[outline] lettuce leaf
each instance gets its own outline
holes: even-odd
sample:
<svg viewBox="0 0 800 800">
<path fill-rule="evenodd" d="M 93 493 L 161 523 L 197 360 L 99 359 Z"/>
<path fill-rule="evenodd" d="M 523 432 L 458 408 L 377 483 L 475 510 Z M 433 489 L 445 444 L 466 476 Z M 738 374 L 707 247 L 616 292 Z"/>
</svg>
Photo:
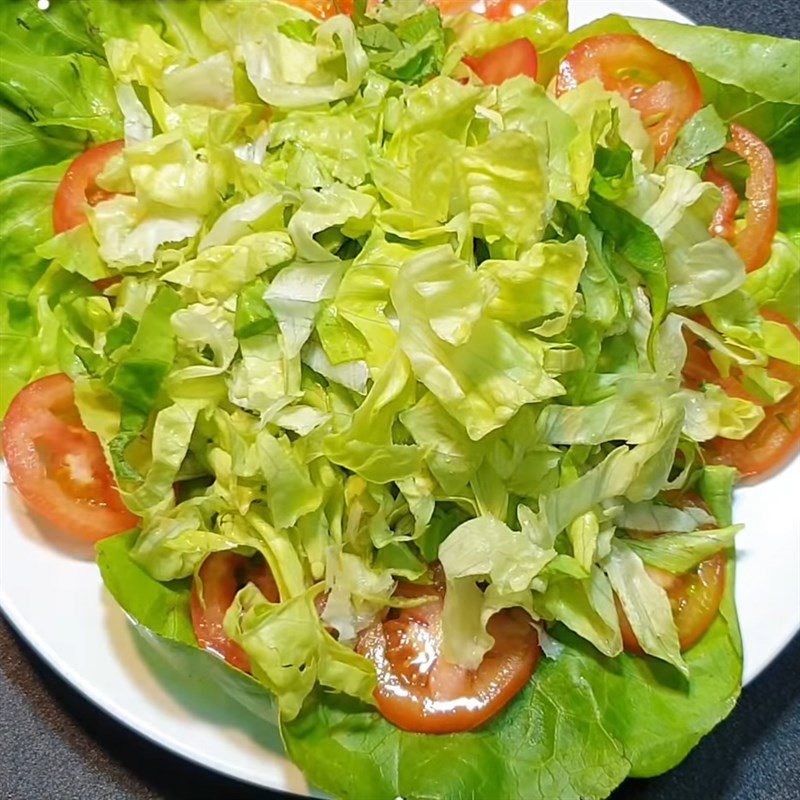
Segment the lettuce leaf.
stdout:
<svg viewBox="0 0 800 800">
<path fill-rule="evenodd" d="M 480 312 L 481 287 L 477 276 L 447 248 L 442 247 L 407 261 L 400 270 L 391 291 L 392 300 L 400 321 L 399 344 L 409 358 L 416 376 L 466 429 L 472 440 L 478 440 L 510 419 L 522 405 L 561 394 L 563 388 L 545 373 L 543 362 L 543 352 L 532 337 L 527 340 L 529 347 L 502 323 L 491 319 Z M 454 309 L 459 310 L 454 325 L 451 317 Z"/>
<path fill-rule="evenodd" d="M 52 236 L 51 203 L 67 164 L 44 166 L 0 181 L 0 351 L 0 412 L 4 413 L 14 395 L 29 381 L 35 368 L 39 367 L 35 352 L 31 347 L 31 339 L 36 336 L 37 325 L 34 309 L 28 302 L 29 294 L 48 265 L 36 252 L 37 245 L 42 244 Z M 42 364 L 45 370 L 55 368 L 56 364 Z"/>
</svg>

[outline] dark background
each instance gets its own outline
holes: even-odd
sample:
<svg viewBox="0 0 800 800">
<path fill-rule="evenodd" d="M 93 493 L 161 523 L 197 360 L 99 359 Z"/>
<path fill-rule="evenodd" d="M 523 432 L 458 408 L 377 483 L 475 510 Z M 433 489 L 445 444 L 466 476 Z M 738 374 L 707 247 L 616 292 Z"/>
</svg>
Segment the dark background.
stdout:
<svg viewBox="0 0 800 800">
<path fill-rule="evenodd" d="M 112 720 L 69 687 L 19 639 L 0 616 L 0 799 L 5 800 L 196 800 L 268 800 L 279 795 L 250 787 L 201 769 L 163 751 Z M 796 637 L 783 653 L 744 693 L 735 712 L 699 745 L 677 769 L 655 780 L 626 782 L 614 795 L 612 800 L 800 800 L 800 637 Z M 800 39 L 800 8 L 796 0 L 758 2 L 754 0 L 672 0 L 671 4 L 699 23 Z M 605 10 L 606 0 L 596 0 L 601 12 Z"/>
</svg>

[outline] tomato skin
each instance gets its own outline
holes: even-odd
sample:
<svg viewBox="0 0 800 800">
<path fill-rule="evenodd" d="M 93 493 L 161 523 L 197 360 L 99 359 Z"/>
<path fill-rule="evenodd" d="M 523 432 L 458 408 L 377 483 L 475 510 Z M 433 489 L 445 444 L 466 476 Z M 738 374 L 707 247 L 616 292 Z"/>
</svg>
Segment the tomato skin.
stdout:
<svg viewBox="0 0 800 800">
<path fill-rule="evenodd" d="M 738 380 L 731 376 L 724 378 L 720 376 L 706 351 L 700 347 L 697 338 L 692 334 L 686 334 L 689 353 L 683 373 L 686 384 L 697 391 L 705 383 L 714 383 L 722 387 L 727 394 L 754 402 L 764 407 L 765 418 L 748 437 L 742 440 L 734 440 L 718 437 L 702 445 L 706 463 L 736 467 L 741 478 L 751 483 L 765 479 L 781 468 L 800 452 L 800 367 L 775 359 L 770 360 L 767 370 L 772 377 L 788 382 L 795 387 L 788 395 L 777 403 L 768 406 L 748 393 Z M 800 332 L 797 327 L 778 314 L 763 309 L 762 317 L 786 325 L 800 342 Z"/>
<path fill-rule="evenodd" d="M 607 34 L 583 40 L 565 56 L 560 66 L 556 84 L 556 94 L 559 96 L 592 78 L 598 78 L 607 90 L 619 92 L 640 114 L 654 145 L 656 159 L 660 160 L 670 149 L 683 125 L 702 105 L 702 93 L 694 72 L 689 64 L 659 49 L 639 36 L 623 34 Z"/>
<path fill-rule="evenodd" d="M 738 195 L 733 184 L 717 171 L 713 166 L 709 165 L 704 174 L 704 180 L 714 184 L 722 191 L 722 203 L 715 213 L 708 231 L 714 236 L 720 237 L 732 242 L 736 235 L 736 216 L 740 203 Z"/>
<path fill-rule="evenodd" d="M 121 140 L 107 143 L 86 151 L 75 159 L 67 170 L 56 192 L 53 209 L 53 227 L 56 234 L 70 230 L 86 222 L 85 204 L 94 205 L 115 196 L 97 187 L 95 181 L 104 168 L 109 159 L 121 152 L 125 144 Z"/>
<path fill-rule="evenodd" d="M 506 81 L 519 75 L 526 75 L 536 81 L 538 73 L 538 54 L 532 43 L 527 39 L 522 38 L 503 45 L 479 57 L 466 56 L 463 61 L 478 77 L 484 84 L 493 85 L 500 85 Z"/>
<path fill-rule="evenodd" d="M 259 563 L 232 552 L 225 551 L 210 554 L 204 561 L 193 583 L 190 600 L 190 609 L 193 627 L 200 646 L 220 656 L 232 666 L 249 673 L 251 668 L 249 658 L 241 647 L 226 635 L 223 624 L 225 615 L 238 591 L 249 582 L 254 583 L 269 602 L 279 602 L 280 598 L 276 583 L 267 565 L 263 562 Z"/>
<path fill-rule="evenodd" d="M 75 404 L 73 383 L 65 374 L 55 374 L 31 383 L 19 392 L 10 405 L 3 423 L 2 439 L 4 452 L 15 487 L 28 506 L 62 531 L 75 538 L 93 542 L 136 527 L 140 520 L 126 508 L 121 499 L 97 436 L 83 426 Z"/>
<path fill-rule="evenodd" d="M 735 245 L 746 266 L 748 272 L 758 269 L 769 260 L 778 222 L 778 186 L 775 162 L 770 149 L 762 140 L 750 131 L 734 122 L 731 126 L 731 141 L 725 146 L 746 161 L 750 169 L 750 175 L 746 182 L 745 195 L 748 201 L 748 207 L 745 216 L 745 227 L 735 236 Z"/>
<path fill-rule="evenodd" d="M 501 611 L 491 618 L 487 629 L 495 639 L 495 646 L 487 653 L 478 669 L 471 671 L 445 661 L 440 655 L 442 638 L 441 623 L 444 591 L 442 587 L 400 584 L 397 594 L 407 597 L 433 596 L 431 601 L 422 605 L 400 610 L 396 617 L 376 622 L 360 634 L 356 651 L 374 662 L 378 676 L 375 698 L 382 715 L 396 726 L 411 732 L 442 734 L 472 730 L 492 718 L 526 685 L 537 665 L 539 656 L 538 638 L 527 614 L 519 609 Z"/>
</svg>

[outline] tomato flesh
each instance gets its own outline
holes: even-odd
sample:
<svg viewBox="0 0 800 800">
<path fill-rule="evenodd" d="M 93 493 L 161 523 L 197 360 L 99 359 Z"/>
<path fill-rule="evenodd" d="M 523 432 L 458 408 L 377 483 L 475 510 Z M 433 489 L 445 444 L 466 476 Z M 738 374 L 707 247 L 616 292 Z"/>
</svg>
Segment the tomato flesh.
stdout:
<svg viewBox="0 0 800 800">
<path fill-rule="evenodd" d="M 731 376 L 725 377 L 720 376 L 709 355 L 695 335 L 687 332 L 688 355 L 683 374 L 687 386 L 698 391 L 704 382 L 717 384 L 730 396 L 742 398 L 763 405 L 766 417 L 751 434 L 741 441 L 718 437 L 702 444 L 707 463 L 736 467 L 741 477 L 753 482 L 764 479 L 782 467 L 800 452 L 800 367 L 775 359 L 770 360 L 767 370 L 772 377 L 788 382 L 795 387 L 785 398 L 772 405 L 764 405 L 761 400 L 749 394 L 738 380 Z M 786 325 L 800 342 L 800 331 L 786 319 L 770 311 L 761 311 L 765 318 Z"/>
<path fill-rule="evenodd" d="M 351 16 L 354 10 L 354 0 L 282 0 L 288 4 L 295 6 L 308 12 L 319 19 L 327 19 L 340 14 Z"/>
<path fill-rule="evenodd" d="M 746 182 L 745 195 L 748 201 L 744 228 L 735 235 L 735 247 L 745 263 L 747 270 L 752 271 L 761 267 L 769 260 L 778 222 L 778 185 L 775 161 L 769 148 L 758 136 L 734 122 L 731 126 L 731 141 L 725 146 L 746 161 L 751 172 Z"/>
<path fill-rule="evenodd" d="M 276 583 L 269 568 L 263 560 L 259 562 L 231 552 L 218 552 L 208 556 L 203 563 L 193 584 L 190 601 L 190 609 L 193 627 L 200 646 L 218 655 L 233 666 L 245 672 L 250 672 L 250 661 L 243 649 L 226 635 L 223 624 L 225 615 L 232 603 L 237 592 L 249 582 L 255 583 L 267 600 L 274 603 L 280 599 Z"/>
<path fill-rule="evenodd" d="M 702 94 L 698 81 L 690 65 L 670 54 L 663 52 L 639 36 L 623 34 L 608 34 L 587 39 L 576 45 L 565 57 L 560 66 L 556 84 L 556 92 L 559 96 L 591 78 L 598 78 L 607 90 L 618 92 L 639 112 L 653 142 L 658 161 L 668 152 L 685 122 L 702 107 Z"/>
<path fill-rule="evenodd" d="M 681 650 L 686 651 L 699 641 L 716 618 L 725 588 L 727 556 L 721 551 L 710 558 L 699 563 L 695 569 L 683 574 L 676 574 L 646 565 L 646 570 L 651 579 L 663 588 L 668 596 L 678 634 Z M 643 655 L 644 651 L 638 641 L 618 599 L 615 598 L 617 607 L 624 648 L 626 652 Z M 666 501 L 678 507 L 699 507 L 709 513 L 708 507 L 700 497 L 692 492 L 682 495 L 670 491 L 663 496 Z M 649 538 L 659 535 L 656 533 L 640 533 L 641 538 Z M 705 528 L 714 528 L 708 524 Z"/>
<path fill-rule="evenodd" d="M 401 584 L 396 593 L 405 597 L 433 597 L 423 605 L 400 610 L 383 621 L 377 621 L 360 634 L 356 650 L 375 664 L 378 677 L 375 699 L 382 715 L 396 726 L 408 731 L 424 733 L 451 733 L 474 729 L 496 715 L 526 684 L 533 673 L 539 658 L 538 638 L 528 615 L 520 609 L 505 610 L 493 615 L 487 627 L 496 644 L 485 656 L 477 670 L 471 671 L 445 661 L 441 655 L 442 639 L 441 621 L 444 593 L 443 587 Z"/>
<path fill-rule="evenodd" d="M 429 4 L 437 6 L 443 16 L 457 15 L 469 11 L 482 15 L 492 20 L 505 20 L 513 17 L 520 16 L 542 4 L 546 0 L 428 0 Z"/>
<path fill-rule="evenodd" d="M 699 564 L 693 571 L 680 575 L 676 575 L 648 566 L 647 571 L 651 578 L 665 589 L 671 605 L 682 651 L 686 651 L 699 641 L 716 618 L 725 588 L 725 573 L 727 560 L 725 554 L 721 552 Z M 625 651 L 641 655 L 645 654 L 618 602 L 620 625 Z"/>
<path fill-rule="evenodd" d="M 3 423 L 3 449 L 15 487 L 29 507 L 49 521 L 60 530 L 78 539 L 95 541 L 136 527 L 139 521 L 123 504 L 97 436 L 83 426 L 75 403 L 73 383 L 65 374 L 56 374 L 31 383 L 20 391 L 11 403 Z"/>
<path fill-rule="evenodd" d="M 722 203 L 715 213 L 708 231 L 714 236 L 720 237 L 732 242 L 736 235 L 736 216 L 740 203 L 738 195 L 733 184 L 717 171 L 713 166 L 708 165 L 703 179 L 714 184 L 722 191 Z"/>
<path fill-rule="evenodd" d="M 485 8 L 484 14 L 488 19 L 497 20 L 504 20 L 523 15 L 541 5 L 546 0 L 486 0 L 483 4 Z M 479 8 L 481 4 L 476 4 Z"/>
<path fill-rule="evenodd" d="M 56 192 L 53 209 L 53 227 L 56 234 L 75 228 L 86 222 L 85 206 L 97 204 L 114 196 L 97 186 L 96 181 L 109 159 L 121 152 L 124 146 L 124 141 L 113 141 L 88 150 L 75 159 L 67 170 Z"/>
<path fill-rule="evenodd" d="M 536 81 L 538 70 L 538 57 L 536 49 L 529 40 L 522 38 L 503 45 L 479 57 L 466 57 L 462 60 L 478 77 L 483 83 L 491 85 L 499 85 L 507 80 L 520 75 L 526 75 Z"/>
</svg>

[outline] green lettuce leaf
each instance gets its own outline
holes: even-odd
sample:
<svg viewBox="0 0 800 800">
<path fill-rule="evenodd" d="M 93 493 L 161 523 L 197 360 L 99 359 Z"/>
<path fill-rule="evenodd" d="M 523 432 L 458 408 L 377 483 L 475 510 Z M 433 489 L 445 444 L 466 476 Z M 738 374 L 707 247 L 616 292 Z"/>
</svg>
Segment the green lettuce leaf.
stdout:
<svg viewBox="0 0 800 800">
<path fill-rule="evenodd" d="M 343 431 L 327 437 L 324 444 L 326 456 L 334 462 L 349 469 L 367 480 L 377 483 L 383 483 L 408 477 L 418 472 L 421 466 L 422 449 L 415 445 L 394 443 L 393 426 L 398 414 L 414 403 L 415 386 L 409 360 L 399 351 L 382 371 L 363 402 L 353 415 L 351 425 Z"/>
<path fill-rule="evenodd" d="M 372 663 L 337 641 L 325 630 L 316 610 L 313 600 L 318 591 L 313 589 L 284 603 L 272 604 L 265 600 L 257 588 L 252 583 L 238 594 L 226 617 L 226 632 L 241 645 L 250 658 L 254 676 L 280 699 L 280 713 L 283 720 L 294 719 L 317 682 L 335 691 L 370 702 L 375 685 L 375 672 Z"/>
<path fill-rule="evenodd" d="M 16 110 L 0 104 L 0 180 L 23 173 L 40 166 L 59 163 L 64 159 L 76 157 L 82 150 L 82 144 L 70 136 L 62 137 L 59 132 L 54 131 L 50 132 L 33 124 L 28 117 Z"/>
<path fill-rule="evenodd" d="M 736 534 L 741 530 L 743 526 L 730 526 L 726 528 L 711 530 L 701 530 L 688 533 L 663 533 L 656 537 L 648 539 L 631 539 L 626 541 L 627 546 L 641 558 L 646 564 L 678 574 L 687 572 L 699 563 L 732 546 Z"/>
<path fill-rule="evenodd" d="M 0 181 L 0 350 L 0 410 L 3 414 L 14 395 L 27 383 L 38 364 L 35 351 L 31 347 L 31 339 L 35 336 L 37 328 L 35 313 L 28 300 L 29 294 L 46 269 L 46 263 L 36 252 L 36 247 L 52 237 L 52 199 L 67 165 L 44 166 Z M 49 366 L 52 372 L 56 364 L 45 364 L 45 370 Z"/>
<path fill-rule="evenodd" d="M 357 36 L 351 20 L 343 15 L 338 15 L 313 28 L 310 43 L 283 34 L 279 27 L 261 29 L 252 39 L 244 40 L 242 52 L 248 76 L 262 99 L 271 105 L 284 108 L 301 108 L 331 102 L 352 96 L 358 88 L 369 64 L 369 60 Z"/>
<path fill-rule="evenodd" d="M 482 236 L 489 244 L 505 236 L 516 244 L 527 246 L 540 239 L 546 223 L 547 200 L 547 167 L 543 133 L 536 137 L 517 131 L 509 131 L 498 135 L 483 144 L 467 149 L 462 158 L 469 215 L 470 221 L 482 232 Z"/>
<path fill-rule="evenodd" d="M 416 376 L 466 429 L 472 440 L 478 440 L 510 419 L 522 405 L 563 393 L 561 386 L 547 375 L 543 366 L 543 352 L 531 336 L 523 342 L 510 328 L 481 314 L 478 303 L 482 294 L 478 277 L 447 248 L 442 247 L 409 260 L 402 267 L 392 288 L 392 299 L 400 321 L 400 345 L 410 360 Z M 453 310 L 459 310 L 456 325 L 452 319 Z"/>
<path fill-rule="evenodd" d="M 558 662 L 543 661 L 536 677 L 499 717 L 474 732 L 433 737 L 400 731 L 371 710 L 344 697 L 317 692 L 303 713 L 280 728 L 288 753 L 307 773 L 311 782 L 329 793 L 343 797 L 364 795 L 381 800 L 403 796 L 430 796 L 450 800 L 462 797 L 464 784 L 478 796 L 498 794 L 505 797 L 524 796 L 537 800 L 553 798 L 599 798 L 607 795 L 626 773 L 629 765 L 617 743 L 606 733 L 597 700 L 582 678 L 582 657 L 567 649 Z M 566 758 L 566 753 L 582 752 L 582 759 Z M 530 737 L 531 725 L 545 735 Z"/>
<path fill-rule="evenodd" d="M 612 544 L 611 551 L 605 563 L 606 572 L 633 631 L 644 651 L 677 667 L 686 678 L 690 675 L 683 659 L 669 599 L 664 589 L 652 580 L 646 571 L 642 560 L 633 549 L 620 541 Z"/>
</svg>

